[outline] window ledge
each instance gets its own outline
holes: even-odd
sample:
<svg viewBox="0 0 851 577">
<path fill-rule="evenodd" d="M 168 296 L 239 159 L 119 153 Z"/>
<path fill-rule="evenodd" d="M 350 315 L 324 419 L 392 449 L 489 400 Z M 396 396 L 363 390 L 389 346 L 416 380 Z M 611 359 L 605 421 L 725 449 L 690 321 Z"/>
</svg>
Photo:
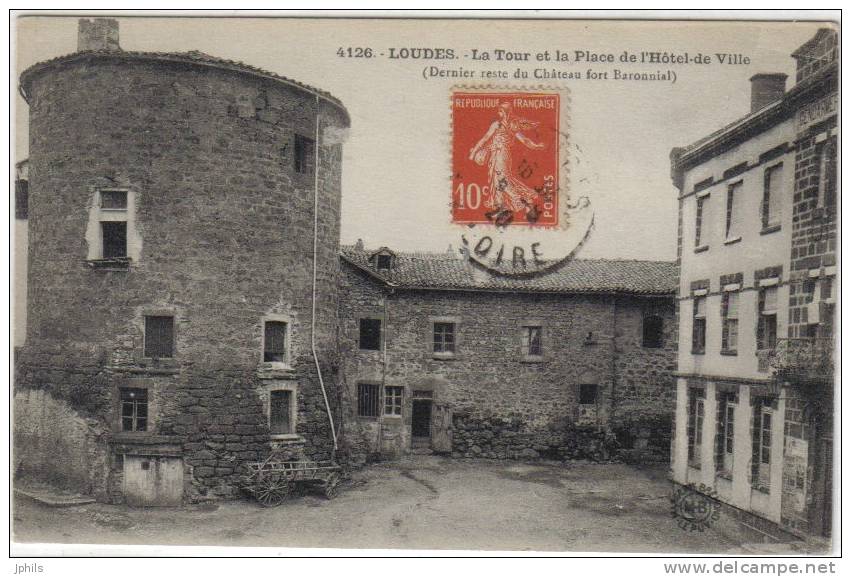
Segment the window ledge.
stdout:
<svg viewBox="0 0 851 577">
<path fill-rule="evenodd" d="M 520 362 L 523 363 L 532 363 L 530 364 L 538 363 L 542 363 L 546 361 L 542 355 L 524 355 Z"/>
<path fill-rule="evenodd" d="M 271 363 L 263 363 L 257 370 L 257 377 L 260 379 L 291 379 L 296 377 L 295 369 L 291 366 L 281 364 L 279 365 Z"/>
<path fill-rule="evenodd" d="M 692 349 L 691 352 L 692 355 L 705 355 L 705 349 L 701 350 L 696 350 Z"/>
<path fill-rule="evenodd" d="M 91 268 L 99 270 L 129 270 L 132 260 L 128 257 L 122 257 L 118 258 L 98 259 L 90 259 L 85 261 L 87 265 Z"/>
<path fill-rule="evenodd" d="M 285 442 L 289 444 L 302 443 L 306 441 L 300 434 L 270 434 L 270 440 L 278 442 Z"/>
<path fill-rule="evenodd" d="M 741 236 L 736 236 L 738 237 L 727 238 L 724 242 L 725 245 L 731 245 L 739 242 L 743 239 L 742 238 Z"/>
<path fill-rule="evenodd" d="M 696 470 L 701 470 L 701 464 L 698 462 L 693 461 L 689 461 L 688 463 L 688 467 L 689 467 Z"/>
<path fill-rule="evenodd" d="M 770 494 L 770 490 L 768 487 L 760 486 L 753 486 L 752 489 L 759 492 L 767 495 Z"/>
<path fill-rule="evenodd" d="M 720 354 L 723 356 L 737 356 L 737 350 L 724 349 L 720 349 Z"/>
<path fill-rule="evenodd" d="M 394 415 L 386 414 L 382 417 L 386 420 L 397 421 L 401 421 L 402 419 L 402 415 Z"/>
<path fill-rule="evenodd" d="M 780 230 L 781 230 L 781 224 L 774 224 L 776 225 L 771 225 L 763 228 L 760 232 L 761 235 L 764 235 L 776 232 Z"/>
<path fill-rule="evenodd" d="M 720 479 L 724 479 L 730 481 L 734 480 L 733 479 L 732 473 L 729 471 L 723 470 L 716 473 L 716 477 Z"/>
<path fill-rule="evenodd" d="M 709 250 L 709 245 L 702 245 L 694 248 L 694 253 L 699 253 L 704 252 Z"/>
<path fill-rule="evenodd" d="M 432 353 L 432 358 L 435 360 L 444 360 L 448 361 L 451 360 L 455 360 L 459 357 L 454 353 L 440 353 L 434 352 L 436 353 Z"/>
</svg>

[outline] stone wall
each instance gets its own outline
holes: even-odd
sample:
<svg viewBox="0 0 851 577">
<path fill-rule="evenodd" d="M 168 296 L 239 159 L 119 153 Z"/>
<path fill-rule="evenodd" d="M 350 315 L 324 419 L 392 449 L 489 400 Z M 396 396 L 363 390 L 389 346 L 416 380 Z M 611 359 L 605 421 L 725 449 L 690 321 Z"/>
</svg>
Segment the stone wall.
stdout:
<svg viewBox="0 0 851 577">
<path fill-rule="evenodd" d="M 594 436 L 576 431 L 602 431 L 607 452 L 620 439 L 632 448 L 658 443 L 666 460 L 674 395 L 672 371 L 675 365 L 676 333 L 672 299 L 603 295 L 572 295 L 450 291 L 391 291 L 367 274 L 344 263 L 341 296 L 341 351 L 343 365 L 346 442 L 354 454 L 382 453 L 391 456 L 410 451 L 412 393 L 418 390 L 433 391 L 434 403 L 452 412 L 452 453 L 461 456 L 490 456 L 498 458 L 544 455 L 558 458 L 606 452 L 586 450 L 581 445 Z M 370 418 L 357 416 L 357 387 L 359 382 L 405 387 L 403 416 Z M 457 353 L 450 359 L 435 358 L 432 352 L 432 319 L 451 318 L 457 322 Z M 358 346 L 359 320 L 363 317 L 382 318 L 386 351 L 361 351 Z M 543 327 L 543 359 L 526 359 L 521 351 L 521 326 L 540 323 Z M 657 349 L 642 348 L 642 324 L 645 314 L 660 314 L 664 323 L 664 347 Z M 584 384 L 598 385 L 598 402 L 594 405 L 579 405 L 579 387 Z"/>
<path fill-rule="evenodd" d="M 326 128 L 346 126 L 345 112 L 296 87 L 247 73 L 185 62 L 118 54 L 91 55 L 58 61 L 25 77 L 30 111 L 28 338 L 17 365 L 16 391 L 37 390 L 64 403 L 80 419 L 91 419 L 110 432 L 110 446 L 134 447 L 144 454 L 180 448 L 190 495 L 233 495 L 241 463 L 264 457 L 270 449 L 267 407 L 260 399 L 271 383 L 296 384 L 298 438 L 289 441 L 297 452 L 311 458 L 329 457 L 334 447 L 311 348 L 311 310 L 313 251 L 313 157 L 304 173 L 294 170 L 294 136 L 314 137 L 316 115 L 320 116 L 317 310 L 317 350 L 332 404 L 337 360 L 338 243 L 340 211 L 341 143 L 322 140 Z M 90 267 L 86 232 L 90 210 L 101 187 L 130 190 L 140 249 L 126 271 Z M 129 435 L 119 431 L 117 395 L 120 386 L 148 387 L 152 414 L 148 431 Z M 162 314 L 175 317 L 175 351 L 172 359 L 146 359 L 143 354 L 144 316 Z M 291 324 L 290 363 L 283 370 L 262 362 L 263 319 L 284 317 Z M 113 475 L 120 474 L 120 460 L 113 454 Z M 120 482 L 113 482 L 113 499 L 119 499 Z"/>
</svg>

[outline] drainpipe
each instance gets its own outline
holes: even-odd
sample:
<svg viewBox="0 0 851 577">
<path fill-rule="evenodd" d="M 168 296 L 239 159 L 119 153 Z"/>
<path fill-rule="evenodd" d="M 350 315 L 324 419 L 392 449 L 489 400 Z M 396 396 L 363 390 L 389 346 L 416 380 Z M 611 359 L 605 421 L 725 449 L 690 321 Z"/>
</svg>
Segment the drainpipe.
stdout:
<svg viewBox="0 0 851 577">
<path fill-rule="evenodd" d="M 311 349 L 331 430 L 333 443 L 334 457 L 338 448 L 336 431 L 325 387 L 316 347 L 316 311 L 317 289 L 318 223 L 318 211 L 319 203 L 318 199 L 319 185 L 319 149 L 320 145 L 319 122 L 319 98 L 317 94 L 316 101 L 314 152 L 314 214 L 313 249 L 312 294 L 311 339 Z"/>
</svg>

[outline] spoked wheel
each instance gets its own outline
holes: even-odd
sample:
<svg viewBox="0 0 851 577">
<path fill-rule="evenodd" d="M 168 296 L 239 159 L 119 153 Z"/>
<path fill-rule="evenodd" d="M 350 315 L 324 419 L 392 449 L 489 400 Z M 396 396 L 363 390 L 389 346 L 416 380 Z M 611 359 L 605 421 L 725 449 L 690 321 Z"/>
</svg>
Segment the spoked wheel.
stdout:
<svg viewBox="0 0 851 577">
<path fill-rule="evenodd" d="M 257 480 L 255 488 L 255 495 L 259 503 L 265 507 L 275 507 L 281 504 L 289 495 L 290 488 L 286 479 L 268 475 L 262 475 Z"/>
<path fill-rule="evenodd" d="M 340 481 L 340 475 L 335 472 L 329 475 L 326 481 L 324 489 L 324 493 L 327 499 L 332 499 L 337 496 L 338 492 L 338 488 Z"/>
</svg>

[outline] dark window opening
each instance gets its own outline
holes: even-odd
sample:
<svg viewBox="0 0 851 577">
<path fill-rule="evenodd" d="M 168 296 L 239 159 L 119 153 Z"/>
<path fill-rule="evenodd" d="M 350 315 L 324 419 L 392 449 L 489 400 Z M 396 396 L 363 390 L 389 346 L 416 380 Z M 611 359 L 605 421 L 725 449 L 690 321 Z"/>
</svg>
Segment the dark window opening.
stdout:
<svg viewBox="0 0 851 577">
<path fill-rule="evenodd" d="M 358 416 L 367 417 L 378 417 L 379 413 L 379 385 L 375 384 L 358 383 Z"/>
<path fill-rule="evenodd" d="M 433 351 L 436 353 L 455 353 L 455 324 L 451 322 L 434 322 L 433 345 Z"/>
<path fill-rule="evenodd" d="M 148 394 L 147 389 L 137 388 L 120 388 L 121 430 L 130 432 L 143 431 L 147 431 L 148 411 Z"/>
<path fill-rule="evenodd" d="M 696 204 L 695 240 L 695 246 L 700 247 L 702 243 L 702 226 L 705 209 L 709 196 L 704 196 L 697 199 Z"/>
<path fill-rule="evenodd" d="M 266 321 L 264 324 L 264 343 L 263 362 L 273 362 L 286 363 L 286 351 L 287 323 L 275 321 Z"/>
<path fill-rule="evenodd" d="M 101 200 L 101 208 L 109 210 L 127 210 L 127 191 L 108 190 L 104 190 L 100 192 Z"/>
<path fill-rule="evenodd" d="M 525 356 L 542 356 L 543 352 L 542 347 L 542 326 L 523 326 L 523 343 Z"/>
<path fill-rule="evenodd" d="M 594 384 L 581 384 L 579 391 L 579 403 L 583 405 L 593 405 L 597 403 L 598 391 L 598 385 Z"/>
<path fill-rule="evenodd" d="M 837 156 L 836 147 L 836 138 L 834 137 L 821 146 L 819 154 L 820 159 L 819 176 L 819 201 L 821 205 L 827 209 L 834 209 L 836 204 L 837 176 L 836 158 Z"/>
<path fill-rule="evenodd" d="M 109 221 L 107 222 L 101 222 L 103 243 L 102 252 L 103 259 L 118 258 L 125 258 L 127 255 L 127 222 L 115 222 Z"/>
<path fill-rule="evenodd" d="M 376 268 L 379 270 L 390 270 L 392 262 L 392 258 L 391 255 L 384 254 L 380 254 L 376 256 Z"/>
<path fill-rule="evenodd" d="M 384 415 L 401 416 L 402 412 L 403 394 L 404 388 L 400 386 L 387 386 L 385 389 Z"/>
<path fill-rule="evenodd" d="M 293 434 L 291 413 L 292 407 L 292 392 L 288 390 L 275 390 L 270 392 L 270 434 Z"/>
<path fill-rule="evenodd" d="M 15 181 L 15 219 L 28 219 L 28 181 L 20 179 Z"/>
<path fill-rule="evenodd" d="M 170 316 L 145 316 L 145 323 L 144 356 L 150 358 L 171 358 L 173 355 L 174 339 L 174 317 Z"/>
<path fill-rule="evenodd" d="M 308 173 L 311 167 L 314 147 L 314 142 L 312 139 L 296 134 L 294 141 L 294 167 L 296 172 L 301 173 Z"/>
<path fill-rule="evenodd" d="M 381 319 L 360 319 L 359 342 L 359 348 L 362 350 L 381 350 Z"/>
<path fill-rule="evenodd" d="M 655 315 L 651 315 L 644 318 L 643 327 L 643 333 L 642 346 L 646 348 L 661 348 L 663 345 L 663 320 L 661 316 Z"/>
<path fill-rule="evenodd" d="M 692 353 L 696 353 L 700 354 L 705 352 L 706 332 L 706 297 L 695 297 L 693 302 Z"/>
<path fill-rule="evenodd" d="M 758 304 L 757 349 L 760 350 L 772 350 L 775 348 L 777 339 L 777 287 L 764 288 L 759 291 Z"/>
</svg>

